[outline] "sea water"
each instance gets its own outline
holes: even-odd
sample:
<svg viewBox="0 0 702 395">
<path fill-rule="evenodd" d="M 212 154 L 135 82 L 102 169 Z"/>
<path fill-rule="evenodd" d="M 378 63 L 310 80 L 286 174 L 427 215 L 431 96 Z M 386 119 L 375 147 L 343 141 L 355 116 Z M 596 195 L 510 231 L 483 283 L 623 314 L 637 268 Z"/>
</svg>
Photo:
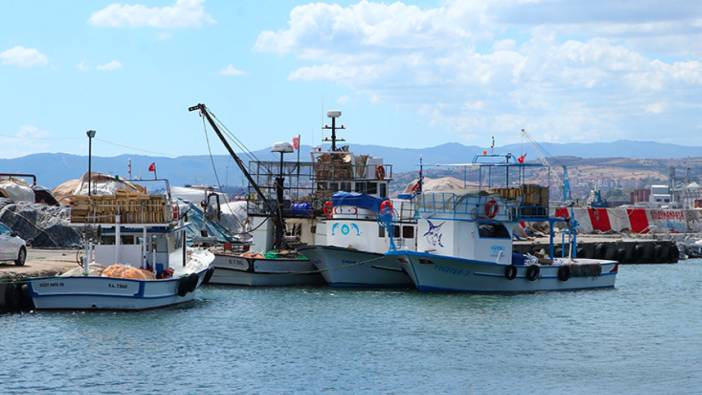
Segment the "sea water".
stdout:
<svg viewBox="0 0 702 395">
<path fill-rule="evenodd" d="M 66 392 L 71 393 L 393 393 L 535 393 L 593 394 L 598 393 L 702 393 L 702 261 L 691 260 L 674 265 L 621 265 L 616 289 L 512 295 L 421 294 L 413 290 L 379 290 L 367 291 L 324 288 L 245 288 L 205 287 L 196 301 L 188 305 L 139 313 L 31 313 L 0 315 L 0 393 Z"/>
</svg>

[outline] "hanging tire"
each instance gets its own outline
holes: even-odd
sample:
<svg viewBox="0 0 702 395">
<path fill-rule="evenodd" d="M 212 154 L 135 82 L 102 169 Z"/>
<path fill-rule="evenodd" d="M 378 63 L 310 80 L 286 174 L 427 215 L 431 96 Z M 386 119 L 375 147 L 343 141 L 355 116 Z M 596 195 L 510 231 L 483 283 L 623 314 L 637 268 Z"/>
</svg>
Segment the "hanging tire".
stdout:
<svg viewBox="0 0 702 395">
<path fill-rule="evenodd" d="M 203 282 L 203 284 L 208 284 L 215 270 L 215 268 L 213 267 L 209 269 L 208 270 L 205 275 Z"/>
<path fill-rule="evenodd" d="M 189 291 L 189 277 L 181 277 L 178 281 L 178 285 L 177 294 L 182 297 L 186 296 Z"/>
<path fill-rule="evenodd" d="M 653 250 L 652 257 L 653 261 L 658 263 L 663 262 L 664 262 L 665 258 L 662 253 L 663 247 L 662 245 L 658 243 L 654 245 Z"/>
<path fill-rule="evenodd" d="M 510 265 L 505 268 L 504 277 L 509 280 L 513 280 L 516 278 L 517 274 L 517 269 L 515 265 Z"/>
<path fill-rule="evenodd" d="M 680 251 L 677 245 L 673 244 L 670 249 L 669 252 L 669 262 L 674 263 L 678 262 L 680 255 Z"/>
<path fill-rule="evenodd" d="M 599 243 L 595 246 L 594 255 L 596 259 L 606 259 L 607 251 L 607 245 L 603 243 Z"/>
<path fill-rule="evenodd" d="M 570 267 L 566 265 L 567 266 L 561 266 L 558 270 L 558 277 L 560 281 L 566 282 L 570 278 L 571 272 Z"/>
<path fill-rule="evenodd" d="M 537 265 L 530 265 L 527 269 L 526 274 L 526 278 L 530 281 L 534 281 L 539 278 L 540 271 L 540 267 Z"/>
<path fill-rule="evenodd" d="M 12 312 L 17 311 L 19 304 L 18 298 L 19 294 L 17 284 L 13 283 L 6 283 L 5 286 L 4 299 L 5 301 L 4 310 Z"/>
<path fill-rule="evenodd" d="M 636 243 L 633 248 L 632 253 L 632 261 L 635 263 L 639 263 L 642 258 L 644 254 L 644 246 L 640 243 Z"/>
<path fill-rule="evenodd" d="M 34 304 L 33 299 L 30 292 L 28 284 L 24 284 L 19 287 L 21 292 L 19 292 L 20 296 L 19 307 L 21 311 L 30 311 L 34 309 Z"/>
<path fill-rule="evenodd" d="M 620 263 L 624 261 L 626 258 L 626 249 L 623 247 L 619 247 L 617 250 L 617 254 L 616 261 Z"/>
<path fill-rule="evenodd" d="M 198 274 L 194 273 L 192 273 L 187 277 L 188 279 L 188 292 L 193 292 L 197 287 L 198 282 L 199 278 L 198 279 Z"/>
</svg>

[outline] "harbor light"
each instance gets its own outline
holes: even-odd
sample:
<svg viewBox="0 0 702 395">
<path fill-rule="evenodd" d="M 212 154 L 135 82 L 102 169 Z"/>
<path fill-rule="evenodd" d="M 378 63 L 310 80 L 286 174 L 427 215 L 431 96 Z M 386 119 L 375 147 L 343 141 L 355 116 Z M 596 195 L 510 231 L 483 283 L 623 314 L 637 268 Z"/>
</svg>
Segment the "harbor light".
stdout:
<svg viewBox="0 0 702 395">
<path fill-rule="evenodd" d="M 95 136 L 97 131 L 93 130 L 89 130 L 85 133 L 89 139 L 89 144 L 88 167 L 88 196 L 92 195 L 91 185 L 92 173 L 92 140 Z"/>
</svg>

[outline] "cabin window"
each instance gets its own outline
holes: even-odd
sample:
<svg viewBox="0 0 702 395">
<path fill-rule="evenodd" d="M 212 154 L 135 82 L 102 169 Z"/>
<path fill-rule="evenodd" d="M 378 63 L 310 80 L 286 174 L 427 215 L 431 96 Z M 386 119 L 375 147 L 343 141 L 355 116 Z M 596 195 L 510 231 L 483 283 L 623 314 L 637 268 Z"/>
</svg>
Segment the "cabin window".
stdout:
<svg viewBox="0 0 702 395">
<path fill-rule="evenodd" d="M 327 183 L 325 182 L 320 182 L 316 185 L 318 185 L 318 189 L 321 190 L 327 190 Z"/>
<path fill-rule="evenodd" d="M 399 238 L 400 236 L 400 226 L 396 225 L 394 225 L 393 228 L 394 238 Z"/>
<path fill-rule="evenodd" d="M 387 184 L 385 183 L 380 183 L 379 186 L 380 196 L 381 198 L 385 198 L 387 195 Z"/>
<path fill-rule="evenodd" d="M 495 223 L 485 223 L 483 224 L 478 224 L 479 237 L 484 238 L 496 238 L 509 239 L 510 237 L 509 231 L 507 229 L 503 224 Z"/>
<path fill-rule="evenodd" d="M 378 237 L 381 238 L 385 238 L 385 227 L 382 225 L 378 225 Z"/>
<path fill-rule="evenodd" d="M 403 226 L 402 229 L 402 238 L 409 239 L 413 239 L 414 237 L 414 227 L 410 226 Z"/>
<path fill-rule="evenodd" d="M 368 182 L 367 185 L 367 189 L 366 193 L 370 195 L 374 195 L 378 193 L 378 184 L 374 182 Z"/>
<path fill-rule="evenodd" d="M 339 190 L 338 187 L 339 187 L 338 183 L 334 182 L 330 182 L 329 185 L 330 191 L 331 191 L 335 192 Z"/>
<path fill-rule="evenodd" d="M 366 187 L 365 189 L 366 184 L 364 183 L 356 183 L 355 186 L 355 192 L 362 193 L 366 193 Z"/>
<path fill-rule="evenodd" d="M 341 182 L 340 185 L 340 191 L 351 191 L 351 184 L 348 182 Z"/>
</svg>

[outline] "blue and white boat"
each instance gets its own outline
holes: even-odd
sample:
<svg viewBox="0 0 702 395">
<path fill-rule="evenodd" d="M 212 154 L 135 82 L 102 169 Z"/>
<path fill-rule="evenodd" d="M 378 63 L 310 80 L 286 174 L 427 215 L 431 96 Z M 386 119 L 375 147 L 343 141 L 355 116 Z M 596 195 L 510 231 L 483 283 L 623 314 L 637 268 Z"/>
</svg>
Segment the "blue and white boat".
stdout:
<svg viewBox="0 0 702 395">
<path fill-rule="evenodd" d="M 198 288 L 206 282 L 213 272 L 211 265 L 215 256 L 207 250 L 187 247 L 183 221 L 179 217 L 177 207 L 162 197 L 148 195 L 140 199 L 109 200 L 111 207 L 116 207 L 117 214 L 112 218 L 96 215 L 96 208 L 101 202 L 96 197 L 84 199 L 91 207 L 85 216 L 71 214 L 73 224 L 86 228 L 86 244 L 82 266 L 60 276 L 36 278 L 27 280 L 26 291 L 36 310 L 56 309 L 65 310 L 140 310 L 157 308 L 192 301 Z M 140 222 L 139 218 L 152 219 L 149 223 Z M 129 223 L 121 223 L 121 216 Z"/>
<path fill-rule="evenodd" d="M 412 283 L 397 259 L 384 255 L 393 242 L 403 248 L 414 250 L 416 245 L 416 224 L 412 199 L 400 199 L 388 200 L 365 194 L 348 192 L 337 192 L 332 197 L 331 217 L 318 223 L 316 231 L 315 245 L 302 247 L 297 250 L 309 258 L 319 271 L 329 285 L 336 287 L 411 287 Z M 389 227 L 378 221 L 380 208 L 384 204 L 392 211 L 397 212 L 396 219 Z"/>
<path fill-rule="evenodd" d="M 387 255 L 397 259 L 420 291 L 492 293 L 503 293 L 608 288 L 614 287 L 618 266 L 618 262 L 592 259 L 559 258 L 541 259 L 512 252 L 512 231 L 518 220 L 519 204 L 497 195 L 482 193 L 424 193 L 418 199 L 417 205 L 418 219 L 417 251 L 401 250 L 388 251 Z"/>
</svg>

